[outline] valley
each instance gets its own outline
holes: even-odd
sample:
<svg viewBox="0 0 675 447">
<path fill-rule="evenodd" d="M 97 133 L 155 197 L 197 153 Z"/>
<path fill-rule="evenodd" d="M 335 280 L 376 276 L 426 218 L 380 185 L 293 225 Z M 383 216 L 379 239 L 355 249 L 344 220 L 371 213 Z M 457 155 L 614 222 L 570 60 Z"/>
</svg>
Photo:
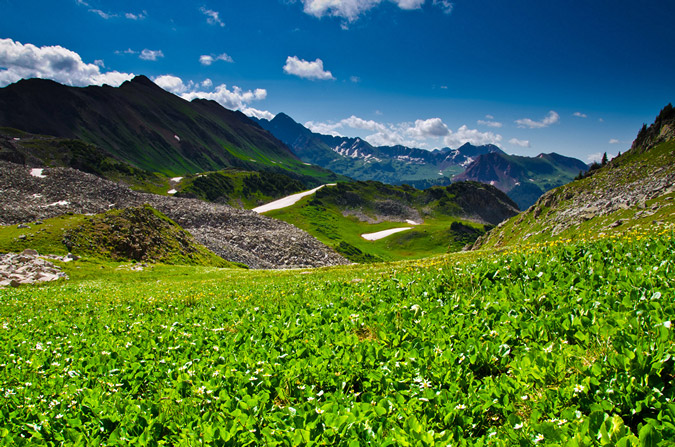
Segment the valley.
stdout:
<svg viewBox="0 0 675 447">
<path fill-rule="evenodd" d="M 308 161 L 252 121 L 199 99 L 194 103 L 167 97 L 141 77 L 112 93 L 108 88 L 76 92 L 40 82 L 38 86 L 81 98 L 91 106 L 73 113 L 79 121 L 102 105 L 88 95 L 152 95 L 189 111 L 171 120 L 177 127 L 186 116 L 198 124 L 198 110 L 227 121 L 232 143 L 205 144 L 209 138 L 223 138 L 224 120 L 204 135 L 191 127 L 179 140 L 206 146 L 193 161 L 182 143 L 118 128 L 128 152 L 89 129 L 59 133 L 37 125 L 24 128 L 5 113 L 0 134 L 0 341 L 1 438 L 6 445 L 365 445 L 582 445 L 665 446 L 675 437 L 673 312 L 675 249 L 675 115 L 668 105 L 651 125 L 643 127 L 629 151 L 585 173 L 579 161 L 552 154 L 531 158 L 507 155 L 497 148 L 470 146 L 426 153 L 446 160 L 449 184 L 430 182 L 423 169 L 413 172 L 428 188 L 348 178 L 344 172 L 366 172 L 389 162 L 394 172 L 405 172 L 412 160 L 409 148 L 370 148 L 381 152 L 337 175 Z M 323 156 L 359 158 L 367 146 L 336 151 L 317 135 L 304 135 L 325 144 Z M 27 119 L 29 94 L 17 114 Z M 156 144 L 146 153 L 135 145 Z M 524 199 L 536 202 L 521 212 Z M 386 162 L 383 154 L 399 153 Z"/>
</svg>

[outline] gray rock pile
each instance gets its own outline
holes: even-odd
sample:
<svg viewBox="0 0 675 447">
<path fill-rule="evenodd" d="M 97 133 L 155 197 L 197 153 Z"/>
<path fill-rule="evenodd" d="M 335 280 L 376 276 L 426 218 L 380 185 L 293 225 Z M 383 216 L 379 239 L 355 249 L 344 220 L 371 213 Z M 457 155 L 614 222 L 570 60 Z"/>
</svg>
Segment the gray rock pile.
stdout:
<svg viewBox="0 0 675 447">
<path fill-rule="evenodd" d="M 253 211 L 236 209 L 225 205 L 209 203 L 194 199 L 162 196 L 136 192 L 123 185 L 69 168 L 45 168 L 42 172 L 42 177 L 31 175 L 31 167 L 0 161 L 0 225 L 16 224 L 41 220 L 70 212 L 78 214 L 99 213 L 112 209 L 149 204 L 169 217 L 193 235 L 196 240 L 226 260 L 243 263 L 252 268 L 306 268 L 349 264 L 347 260 L 307 233 L 287 223 L 259 215 Z"/>
<path fill-rule="evenodd" d="M 10 253 L 0 256 L 0 287 L 17 287 L 24 284 L 30 284 L 53 281 L 63 278 L 67 279 L 67 275 L 60 270 L 57 266 L 39 256 L 38 251 L 28 249 L 19 254 L 15 253 Z"/>
</svg>

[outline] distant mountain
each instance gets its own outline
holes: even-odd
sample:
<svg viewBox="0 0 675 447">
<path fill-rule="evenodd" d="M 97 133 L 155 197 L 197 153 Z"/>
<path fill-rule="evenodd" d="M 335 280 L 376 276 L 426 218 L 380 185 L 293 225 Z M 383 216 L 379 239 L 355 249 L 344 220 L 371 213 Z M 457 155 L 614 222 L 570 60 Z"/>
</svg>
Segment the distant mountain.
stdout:
<svg viewBox="0 0 675 447">
<path fill-rule="evenodd" d="M 361 138 L 348 138 L 314 133 L 285 114 L 281 113 L 270 121 L 262 119 L 258 120 L 259 124 L 289 146 L 293 152 L 305 162 L 321 166 L 334 172 L 359 180 L 373 180 L 395 185 L 406 184 L 419 188 L 450 184 L 452 176 L 462 172 L 465 166 L 473 161 L 479 155 L 493 152 L 504 153 L 495 145 L 475 146 L 468 143 L 457 149 L 446 148 L 433 151 L 402 146 L 373 146 Z"/>
<path fill-rule="evenodd" d="M 643 126 L 629 151 L 613 159 L 603 166 L 591 170 L 581 178 L 546 193 L 528 210 L 502 224 L 477 241 L 473 248 L 494 248 L 518 245 L 525 243 L 540 243 L 558 239 L 594 238 L 619 232 L 627 233 L 639 238 L 642 228 L 660 226 L 666 231 L 672 231 L 675 221 L 675 111 L 669 103 L 661 112 L 651 126 Z"/>
<path fill-rule="evenodd" d="M 491 184 L 508 194 L 518 205 L 523 210 L 532 205 L 544 192 L 572 181 L 581 172 L 585 172 L 589 166 L 577 159 L 563 156 L 555 153 L 541 154 L 535 157 L 529 157 L 510 155 L 495 152 L 487 154 L 479 155 L 472 163 L 467 166 L 465 171 L 453 178 L 458 181 L 471 180 Z"/>
<path fill-rule="evenodd" d="M 144 76 L 139 76 L 117 88 L 92 86 L 81 88 L 65 86 L 49 80 L 37 79 L 24 80 L 0 89 L 0 126 L 15 128 L 32 133 L 80 140 L 95 145 L 120 160 L 147 171 L 160 172 L 169 176 L 217 170 L 229 167 L 251 170 L 269 170 L 283 173 L 315 183 L 334 180 L 338 177 L 316 166 L 306 166 L 281 142 L 242 113 L 228 110 L 213 101 L 198 99 L 189 102 L 162 89 Z"/>
<path fill-rule="evenodd" d="M 531 205 L 546 191 L 570 181 L 582 171 L 586 171 L 589 167 L 579 160 L 556 154 L 541 154 L 535 158 L 508 155 L 495 145 L 475 146 L 467 143 L 457 149 L 445 148 L 431 151 L 403 146 L 388 146 L 376 147 L 359 138 L 339 137 L 314 133 L 281 112 L 273 120 L 258 120 L 259 124 L 289 146 L 293 152 L 305 162 L 315 164 L 358 180 L 374 180 L 394 185 L 407 184 L 422 189 L 437 185 L 447 185 L 453 181 L 472 180 L 490 184 L 505 192 L 524 210 Z"/>
</svg>

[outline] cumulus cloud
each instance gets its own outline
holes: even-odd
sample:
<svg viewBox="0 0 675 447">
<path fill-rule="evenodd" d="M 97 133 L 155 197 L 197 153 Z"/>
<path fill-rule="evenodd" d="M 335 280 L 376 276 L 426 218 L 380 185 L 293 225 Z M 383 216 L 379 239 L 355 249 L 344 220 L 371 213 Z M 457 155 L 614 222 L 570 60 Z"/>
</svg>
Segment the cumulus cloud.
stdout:
<svg viewBox="0 0 675 447">
<path fill-rule="evenodd" d="M 550 111 L 548 115 L 543 119 L 539 121 L 535 121 L 529 118 L 520 119 L 515 121 L 518 127 L 534 129 L 535 128 L 544 128 L 556 123 L 559 122 L 560 117 L 558 113 L 554 111 Z"/>
<path fill-rule="evenodd" d="M 617 139 L 610 139 L 608 143 L 611 144 L 618 144 L 621 142 Z"/>
<path fill-rule="evenodd" d="M 216 101 L 224 107 L 233 110 L 238 110 L 249 116 L 254 116 L 260 118 L 271 119 L 275 116 L 270 112 L 257 109 L 250 107 L 249 102 L 264 100 L 267 95 L 267 90 L 259 88 L 252 90 L 244 90 L 237 86 L 233 86 L 230 90 L 226 84 L 221 84 L 212 89 L 212 81 L 208 79 L 199 83 L 192 81 L 185 82 L 179 77 L 171 75 L 164 75 L 154 78 L 154 82 L 162 88 L 183 98 L 189 101 L 199 98 Z"/>
<path fill-rule="evenodd" d="M 222 27 L 226 25 L 220 18 L 219 12 L 212 10 L 208 9 L 203 5 L 200 10 L 207 18 L 207 23 L 211 25 L 216 25 Z"/>
<path fill-rule="evenodd" d="M 574 117 L 583 118 L 587 118 L 587 115 L 583 113 L 579 112 L 574 112 L 573 115 Z"/>
<path fill-rule="evenodd" d="M 304 13 L 320 18 L 326 16 L 340 17 L 350 22 L 357 20 L 361 14 L 370 10 L 380 4 L 384 0 L 302 0 Z M 420 9 L 426 0 L 388 0 L 404 10 L 411 10 Z M 441 0 L 441 3 L 449 3 L 445 0 Z"/>
<path fill-rule="evenodd" d="M 215 62 L 220 60 L 225 62 L 234 63 L 233 59 L 226 53 L 223 53 L 219 55 L 201 55 L 199 60 L 202 65 L 209 66 Z"/>
<path fill-rule="evenodd" d="M 335 79 L 330 71 L 324 70 L 323 61 L 317 58 L 314 62 L 310 62 L 300 59 L 296 56 L 289 56 L 286 61 L 286 63 L 283 68 L 284 72 L 303 78 L 315 80 L 331 80 Z"/>
<path fill-rule="evenodd" d="M 462 125 L 455 133 L 451 131 L 449 135 L 444 138 L 445 145 L 452 147 L 457 147 L 467 143 L 475 145 L 498 144 L 502 139 L 501 135 L 490 132 L 481 132 L 475 129 L 469 129 L 466 125 Z"/>
<path fill-rule="evenodd" d="M 154 61 L 155 61 L 159 58 L 165 57 L 162 51 L 160 50 L 156 50 L 143 49 L 138 57 L 143 60 Z"/>
<path fill-rule="evenodd" d="M 343 136 L 345 130 L 349 128 L 369 131 L 373 133 L 363 138 L 374 146 L 383 146 L 402 145 L 410 147 L 424 148 L 429 149 L 433 147 L 437 147 L 440 142 L 448 146 L 458 147 L 467 142 L 477 145 L 486 144 L 495 144 L 501 141 L 502 137 L 491 132 L 481 132 L 462 125 L 455 133 L 439 118 L 419 119 L 414 122 L 390 123 L 386 124 L 371 120 L 365 120 L 356 116 L 352 116 L 337 122 L 322 123 L 310 121 L 304 126 L 317 133 L 336 136 Z"/>
<path fill-rule="evenodd" d="M 440 118 L 432 118 L 425 120 L 416 120 L 414 126 L 409 131 L 410 135 L 417 136 L 424 138 L 429 137 L 442 137 L 448 135 L 450 131 Z"/>
<path fill-rule="evenodd" d="M 116 72 L 118 71 L 101 72 L 101 66 L 96 63 L 84 63 L 79 54 L 60 46 L 46 46 L 40 47 L 30 44 L 25 44 L 9 39 L 0 39 L 0 88 L 21 79 L 34 78 L 50 79 L 66 85 L 77 86 L 98 85 L 107 84 L 113 86 L 118 86 L 123 82 L 133 78 L 135 74 Z"/>
<path fill-rule="evenodd" d="M 527 148 L 531 147 L 530 145 L 530 141 L 528 140 L 522 140 L 515 138 L 511 138 L 509 141 L 510 144 L 516 146 Z"/>
</svg>

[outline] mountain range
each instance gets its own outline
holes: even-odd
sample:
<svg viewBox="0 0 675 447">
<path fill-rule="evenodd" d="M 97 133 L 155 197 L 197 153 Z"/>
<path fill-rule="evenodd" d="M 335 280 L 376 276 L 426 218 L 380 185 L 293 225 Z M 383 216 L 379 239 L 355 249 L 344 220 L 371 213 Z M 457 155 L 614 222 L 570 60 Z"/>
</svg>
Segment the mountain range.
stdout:
<svg viewBox="0 0 675 447">
<path fill-rule="evenodd" d="M 199 99 L 187 101 L 162 89 L 145 76 L 138 76 L 116 88 L 108 86 L 70 87 L 49 80 L 39 79 L 23 80 L 0 89 L 0 126 L 18 129 L 31 133 L 78 140 L 95 145 L 108 155 L 144 170 L 172 176 L 231 168 L 253 171 L 263 170 L 285 174 L 311 185 L 341 178 L 322 168 L 305 164 L 282 143 L 240 112 L 228 110 L 214 101 Z"/>
<path fill-rule="evenodd" d="M 444 148 L 431 151 L 403 146 L 373 146 L 363 139 L 343 137 L 315 133 L 281 112 L 271 120 L 259 119 L 258 123 L 286 144 L 302 161 L 323 167 L 337 173 L 359 180 L 375 180 L 395 185 L 407 184 L 420 189 L 436 185 L 447 185 L 454 181 L 471 180 L 491 184 L 509 195 L 521 209 L 529 208 L 545 191 L 569 182 L 581 172 L 585 172 L 589 167 L 580 160 L 553 153 L 529 157 L 509 155 L 496 146 L 491 144 L 478 146 L 467 143 L 456 149 Z"/>
</svg>

